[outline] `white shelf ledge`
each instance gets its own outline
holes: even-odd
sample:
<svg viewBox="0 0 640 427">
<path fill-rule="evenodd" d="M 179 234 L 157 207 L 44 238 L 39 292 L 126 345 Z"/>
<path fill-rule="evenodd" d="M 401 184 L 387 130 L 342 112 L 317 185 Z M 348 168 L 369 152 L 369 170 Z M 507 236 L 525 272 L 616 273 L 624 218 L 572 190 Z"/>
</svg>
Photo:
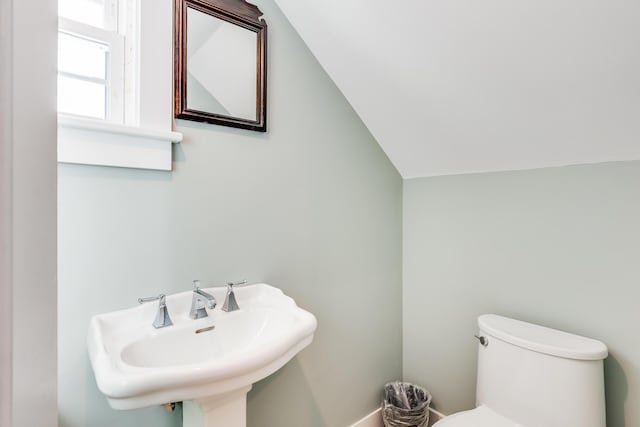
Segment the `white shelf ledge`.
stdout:
<svg viewBox="0 0 640 427">
<path fill-rule="evenodd" d="M 183 137 L 181 133 L 172 131 L 165 131 L 124 125 L 86 118 L 75 117 L 62 114 L 58 116 L 58 126 L 66 128 L 77 129 L 101 132 L 123 135 L 146 138 L 165 141 L 169 141 L 173 143 L 180 143 Z"/>
<path fill-rule="evenodd" d="M 182 142 L 182 134 L 177 132 L 129 126 L 89 119 L 63 115 L 59 115 L 58 122 L 58 162 L 65 163 L 161 170 L 172 170 L 172 144 Z"/>
</svg>

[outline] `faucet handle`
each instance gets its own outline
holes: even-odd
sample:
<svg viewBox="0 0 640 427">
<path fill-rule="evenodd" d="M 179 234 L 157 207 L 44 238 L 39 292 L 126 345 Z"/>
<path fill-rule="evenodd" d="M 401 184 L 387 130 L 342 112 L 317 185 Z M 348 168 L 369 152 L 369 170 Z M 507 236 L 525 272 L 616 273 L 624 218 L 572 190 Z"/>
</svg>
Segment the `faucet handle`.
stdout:
<svg viewBox="0 0 640 427">
<path fill-rule="evenodd" d="M 138 298 L 139 304 L 159 300 L 159 304 L 155 319 L 152 325 L 157 329 L 173 325 L 173 323 L 169 315 L 166 304 L 166 298 L 165 294 L 159 294 L 158 296 L 154 297 Z"/>
<path fill-rule="evenodd" d="M 192 281 L 193 283 L 193 287 L 194 291 L 200 289 L 200 285 L 201 281 L 197 279 L 196 279 Z"/>
<path fill-rule="evenodd" d="M 236 282 L 227 282 L 227 292 L 224 304 L 223 305 L 222 310 L 226 312 L 230 312 L 235 311 L 239 309 L 235 296 L 233 289 L 233 286 L 238 286 L 246 284 L 248 282 L 244 280 Z"/>
<path fill-rule="evenodd" d="M 232 282 L 227 282 L 227 289 L 230 291 L 232 291 L 233 286 L 239 286 L 247 284 L 247 280 L 240 280 L 242 281 Z"/>
<path fill-rule="evenodd" d="M 164 294 L 158 294 L 160 295 L 154 297 L 150 297 L 138 298 L 138 303 L 141 304 L 154 301 L 159 300 L 159 305 L 162 306 L 166 305 L 166 295 Z"/>
</svg>

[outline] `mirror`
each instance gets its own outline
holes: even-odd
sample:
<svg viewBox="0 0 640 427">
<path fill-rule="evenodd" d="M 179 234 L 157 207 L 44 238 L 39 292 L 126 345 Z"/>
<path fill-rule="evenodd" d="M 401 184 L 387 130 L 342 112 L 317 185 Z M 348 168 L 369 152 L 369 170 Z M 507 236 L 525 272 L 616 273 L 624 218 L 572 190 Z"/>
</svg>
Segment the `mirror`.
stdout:
<svg viewBox="0 0 640 427">
<path fill-rule="evenodd" d="M 176 0 L 175 21 L 175 117 L 185 119 L 266 132 L 266 25 L 258 8 L 242 0 Z"/>
</svg>

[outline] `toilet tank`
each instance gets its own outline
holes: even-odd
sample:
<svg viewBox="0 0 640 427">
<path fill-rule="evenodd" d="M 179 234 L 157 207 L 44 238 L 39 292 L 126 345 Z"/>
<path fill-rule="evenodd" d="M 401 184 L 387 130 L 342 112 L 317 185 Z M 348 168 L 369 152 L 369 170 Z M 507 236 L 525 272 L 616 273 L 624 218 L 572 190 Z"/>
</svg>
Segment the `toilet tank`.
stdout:
<svg viewBox="0 0 640 427">
<path fill-rule="evenodd" d="M 488 314 L 478 317 L 480 336 L 486 338 L 486 345 L 479 343 L 477 390 L 476 397 L 477 405 L 483 405 L 525 427 L 606 427 L 603 361 L 608 355 L 607 347 L 599 341 L 500 316 Z"/>
</svg>

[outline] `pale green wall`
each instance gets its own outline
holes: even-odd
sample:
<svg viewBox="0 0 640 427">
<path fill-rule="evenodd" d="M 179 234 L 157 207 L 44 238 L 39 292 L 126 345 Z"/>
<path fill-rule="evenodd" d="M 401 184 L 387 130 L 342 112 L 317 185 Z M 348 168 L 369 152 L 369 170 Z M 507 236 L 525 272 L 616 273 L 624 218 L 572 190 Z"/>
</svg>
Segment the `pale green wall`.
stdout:
<svg viewBox="0 0 640 427">
<path fill-rule="evenodd" d="M 59 359 L 61 427 L 147 427 L 180 426 L 179 414 L 170 415 L 160 408 L 131 411 L 112 411 L 95 385 L 85 348 L 86 331 L 90 315 L 136 305 L 136 297 L 189 290 L 194 277 L 220 284 L 238 278 L 271 283 L 296 299 L 297 303 L 317 316 L 319 325 L 313 344 L 275 375 L 255 385 L 248 398 L 248 427 L 345 427 L 379 406 L 381 385 L 401 376 L 401 238 L 402 180 L 360 120 L 271 0 L 260 3 L 269 25 L 269 134 L 180 121 L 177 129 L 184 133 L 184 143 L 175 147 L 175 170 L 171 173 L 71 165 L 59 166 Z"/>
<path fill-rule="evenodd" d="M 608 427 L 640 426 L 640 328 L 640 161 L 526 171 L 478 174 L 406 180 L 404 184 L 404 366 L 404 377 L 422 384 L 431 390 L 437 407 L 447 413 L 474 407 L 476 362 L 476 317 L 483 313 L 498 313 L 600 339 L 609 346 L 611 355 L 605 363 Z"/>
</svg>

